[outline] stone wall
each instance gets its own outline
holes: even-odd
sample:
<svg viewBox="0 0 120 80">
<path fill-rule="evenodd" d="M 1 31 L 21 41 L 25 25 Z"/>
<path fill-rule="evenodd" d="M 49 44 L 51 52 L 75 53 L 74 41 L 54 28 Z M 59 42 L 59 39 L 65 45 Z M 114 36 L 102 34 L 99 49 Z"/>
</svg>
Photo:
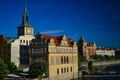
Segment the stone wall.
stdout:
<svg viewBox="0 0 120 80">
<path fill-rule="evenodd" d="M 114 60 L 110 61 L 105 61 L 93 62 L 93 66 L 104 66 L 113 65 L 120 64 L 120 60 Z"/>
<path fill-rule="evenodd" d="M 97 61 L 93 62 L 93 64 L 91 65 L 96 66 L 106 66 L 113 65 L 120 64 L 120 60 L 113 60 L 109 61 Z M 88 66 L 88 62 L 81 62 L 81 66 L 83 67 L 87 67 Z"/>
<path fill-rule="evenodd" d="M 64 74 L 63 76 L 63 74 L 53 77 L 49 77 L 49 80 L 72 80 L 70 79 L 78 78 L 78 73 L 73 73 L 75 74 L 72 73 L 70 74 Z"/>
</svg>

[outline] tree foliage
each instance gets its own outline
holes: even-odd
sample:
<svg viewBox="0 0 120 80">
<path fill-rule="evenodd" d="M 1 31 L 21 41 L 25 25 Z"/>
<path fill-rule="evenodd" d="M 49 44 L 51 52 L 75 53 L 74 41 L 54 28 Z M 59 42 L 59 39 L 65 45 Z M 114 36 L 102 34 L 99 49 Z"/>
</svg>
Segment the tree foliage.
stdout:
<svg viewBox="0 0 120 80">
<path fill-rule="evenodd" d="M 36 77 L 42 76 L 42 75 L 48 71 L 47 64 L 45 62 L 37 61 L 33 63 L 30 65 L 29 72 L 29 74 L 30 76 L 35 78 Z"/>
<path fill-rule="evenodd" d="M 92 67 L 93 66 L 93 62 L 91 61 L 88 62 L 88 67 Z"/>
<path fill-rule="evenodd" d="M 104 61 L 108 60 L 112 60 L 113 58 L 113 56 L 103 55 L 105 56 L 99 55 L 93 55 L 92 54 L 91 59 L 93 59 L 97 61 L 103 61 L 106 60 Z"/>
<path fill-rule="evenodd" d="M 5 80 L 6 77 L 8 73 L 9 72 L 7 68 L 9 68 L 7 66 L 1 58 L 0 61 L 0 78 L 1 80 Z"/>
<path fill-rule="evenodd" d="M 80 53 L 78 56 L 81 62 L 86 61 L 86 57 L 85 56 L 81 56 Z"/>
<path fill-rule="evenodd" d="M 120 50 L 119 50 L 115 52 L 115 59 L 120 59 Z"/>
<path fill-rule="evenodd" d="M 13 73 L 13 74 L 17 73 L 17 69 L 16 65 L 12 62 L 11 62 L 9 58 L 5 58 L 3 59 L 5 63 L 8 67 L 9 73 Z"/>
<path fill-rule="evenodd" d="M 86 57 L 84 56 L 80 56 L 82 55 L 78 54 L 78 65 L 80 68 L 81 62 L 86 61 Z"/>
</svg>

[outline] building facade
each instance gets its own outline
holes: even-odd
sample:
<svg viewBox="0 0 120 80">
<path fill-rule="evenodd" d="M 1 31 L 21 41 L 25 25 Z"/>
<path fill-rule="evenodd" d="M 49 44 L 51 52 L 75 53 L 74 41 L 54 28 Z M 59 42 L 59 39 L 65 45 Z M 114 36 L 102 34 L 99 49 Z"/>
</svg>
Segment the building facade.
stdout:
<svg viewBox="0 0 120 80">
<path fill-rule="evenodd" d="M 78 46 L 78 53 L 83 56 L 85 56 L 87 60 L 90 60 L 90 56 L 97 54 L 96 53 L 96 49 L 97 47 L 95 41 L 94 43 L 90 43 L 86 42 L 84 38 L 82 37 L 81 37 L 78 42 L 77 44 Z"/>
<path fill-rule="evenodd" d="M 22 22 L 20 26 L 17 27 L 18 32 L 17 30 L 18 37 L 15 39 L 15 41 L 11 43 L 11 54 L 14 56 L 12 58 L 14 62 L 18 67 L 22 66 L 22 67 L 26 65 L 29 65 L 29 50 L 28 52 L 29 48 L 29 44 L 30 44 L 32 39 L 34 39 L 34 29 L 29 23 L 28 18 L 28 14 L 26 5 L 25 5 L 23 14 L 22 18 Z"/>
<path fill-rule="evenodd" d="M 3 58 L 7 58 L 11 60 L 11 62 L 13 62 L 18 68 L 19 62 L 19 55 L 17 54 L 19 50 L 19 40 L 16 40 L 15 38 L 3 36 L 4 35 L 0 35 L 0 58 L 5 59 Z M 16 43 L 16 45 L 12 44 L 15 43 Z M 14 48 L 14 53 L 13 51 Z"/>
<path fill-rule="evenodd" d="M 30 59 L 30 63 L 34 62 L 35 61 L 40 60 L 45 61 L 48 65 L 48 74 L 49 80 L 69 80 L 74 78 L 78 78 L 78 53 L 77 46 L 76 42 L 73 42 L 68 38 L 64 35 L 65 36 L 50 36 L 42 34 L 37 34 L 35 39 L 33 39 L 30 45 L 29 51 L 30 55 L 29 53 Z"/>
<path fill-rule="evenodd" d="M 6 58 L 12 59 L 11 58 L 11 44 L 10 44 L 13 40 L 14 42 L 14 38 L 8 37 L 1 35 L 0 36 L 0 58 L 3 58 L 1 59 Z"/>
<path fill-rule="evenodd" d="M 111 56 L 115 56 L 115 50 L 108 48 L 97 48 L 96 53 L 96 55 L 100 55 L 105 56 L 106 55 Z"/>
</svg>

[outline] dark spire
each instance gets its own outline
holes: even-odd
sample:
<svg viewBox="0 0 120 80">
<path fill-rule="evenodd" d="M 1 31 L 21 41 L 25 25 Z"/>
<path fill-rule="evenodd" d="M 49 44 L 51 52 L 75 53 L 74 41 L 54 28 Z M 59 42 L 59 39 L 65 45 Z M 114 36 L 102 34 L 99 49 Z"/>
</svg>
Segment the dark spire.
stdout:
<svg viewBox="0 0 120 80">
<path fill-rule="evenodd" d="M 25 1 L 24 10 L 22 18 L 22 24 L 20 25 L 25 26 L 30 26 L 28 20 L 28 13 L 26 4 L 26 0 Z"/>
<path fill-rule="evenodd" d="M 83 36 L 81 37 L 80 38 L 78 41 L 77 45 L 79 46 L 83 46 L 83 43 L 86 42 Z"/>
<path fill-rule="evenodd" d="M 86 42 L 83 36 L 81 38 L 80 36 L 79 42 Z"/>
</svg>

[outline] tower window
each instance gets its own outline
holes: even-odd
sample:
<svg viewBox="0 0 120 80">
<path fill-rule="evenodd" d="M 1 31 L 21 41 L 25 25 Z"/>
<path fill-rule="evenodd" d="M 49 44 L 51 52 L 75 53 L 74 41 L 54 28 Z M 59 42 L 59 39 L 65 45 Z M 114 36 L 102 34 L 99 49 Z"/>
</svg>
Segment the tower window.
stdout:
<svg viewBox="0 0 120 80">
<path fill-rule="evenodd" d="M 23 43 L 25 43 L 25 40 L 23 40 Z"/>
<path fill-rule="evenodd" d="M 22 40 L 20 40 L 20 43 L 22 43 Z"/>
<path fill-rule="evenodd" d="M 26 45 L 28 45 L 28 40 L 26 40 Z"/>
</svg>

